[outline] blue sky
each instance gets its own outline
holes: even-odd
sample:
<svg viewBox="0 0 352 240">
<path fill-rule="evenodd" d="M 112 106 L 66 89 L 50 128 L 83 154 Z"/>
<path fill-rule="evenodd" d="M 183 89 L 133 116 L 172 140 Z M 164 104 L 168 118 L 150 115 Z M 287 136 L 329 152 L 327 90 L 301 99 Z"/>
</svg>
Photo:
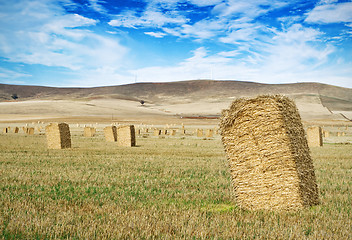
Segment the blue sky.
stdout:
<svg viewBox="0 0 352 240">
<path fill-rule="evenodd" d="M 116 85 L 138 82 L 158 82 L 203 79 L 254 81 L 264 83 L 318 82 L 352 88 L 352 1 L 323 0 L 311 1 L 289 0 L 60 0 L 0 0 L 0 83 L 55 86 L 78 86 L 82 87 Z"/>
</svg>

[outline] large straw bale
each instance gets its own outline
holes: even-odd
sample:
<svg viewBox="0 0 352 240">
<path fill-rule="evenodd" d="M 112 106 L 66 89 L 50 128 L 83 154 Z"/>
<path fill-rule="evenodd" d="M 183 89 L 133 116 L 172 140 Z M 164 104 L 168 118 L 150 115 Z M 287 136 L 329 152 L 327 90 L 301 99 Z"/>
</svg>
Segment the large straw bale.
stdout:
<svg viewBox="0 0 352 240">
<path fill-rule="evenodd" d="M 47 143 L 48 149 L 58 149 L 71 148 L 71 137 L 69 125 L 65 123 L 51 123 L 45 127 L 46 139 L 47 137 Z"/>
<path fill-rule="evenodd" d="M 18 133 L 19 132 L 19 128 L 17 127 L 14 128 L 14 133 Z"/>
<path fill-rule="evenodd" d="M 197 129 L 196 131 L 197 137 L 203 137 L 203 129 Z"/>
<path fill-rule="evenodd" d="M 105 138 L 107 142 L 115 142 L 117 141 L 117 137 L 116 126 L 108 126 L 104 128 L 104 132 Z"/>
<path fill-rule="evenodd" d="M 307 134 L 308 146 L 310 147 L 323 146 L 322 130 L 320 126 L 319 128 L 318 126 L 316 127 L 308 127 L 307 130 Z"/>
<path fill-rule="evenodd" d="M 319 203 L 318 189 L 313 165 L 300 116 L 294 102 L 286 97 L 278 95 L 270 96 L 265 95 L 250 99 L 242 98 L 235 100 L 228 109 L 222 111 L 222 116 L 220 120 L 220 127 L 222 139 L 229 163 L 236 199 L 239 206 L 245 209 L 255 210 L 259 209 L 274 210 L 294 210 Z"/>
<path fill-rule="evenodd" d="M 92 127 L 85 127 L 84 130 L 84 137 L 93 137 L 95 135 L 96 129 Z"/>
<path fill-rule="evenodd" d="M 122 146 L 129 147 L 136 146 L 135 130 L 134 125 L 122 125 L 118 127 L 117 128 L 117 142 L 118 146 Z"/>
</svg>

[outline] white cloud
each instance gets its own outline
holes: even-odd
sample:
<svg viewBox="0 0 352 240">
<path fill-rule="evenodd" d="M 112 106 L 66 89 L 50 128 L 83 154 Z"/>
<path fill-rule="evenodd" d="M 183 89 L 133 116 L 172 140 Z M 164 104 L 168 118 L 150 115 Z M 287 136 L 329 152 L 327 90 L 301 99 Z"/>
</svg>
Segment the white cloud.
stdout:
<svg viewBox="0 0 352 240">
<path fill-rule="evenodd" d="M 144 32 L 144 34 L 158 38 L 162 38 L 167 35 L 166 33 L 158 32 Z"/>
<path fill-rule="evenodd" d="M 284 6 L 289 4 L 289 1 L 282 1 L 260 0 L 254 0 L 250 1 L 246 0 L 228 0 L 214 7 L 213 12 L 215 14 L 219 14 L 222 16 L 245 16 L 251 19 L 254 19 L 259 16 L 278 8 L 284 7 Z"/>
<path fill-rule="evenodd" d="M 41 64 L 47 66 L 65 67 L 74 71 L 98 68 L 105 66 L 112 66 L 117 67 L 122 66 L 122 59 L 128 50 L 120 44 L 117 38 L 110 38 L 95 33 L 85 28 L 94 26 L 98 20 L 87 18 L 77 14 L 66 14 L 60 5 L 56 5 L 51 1 L 27 1 L 19 0 L 15 4 L 9 3 L 1 3 L 2 10 L 0 10 L 4 16 L 0 21 L 3 30 L 0 34 L 0 55 L 9 61 L 30 64 Z"/>
<path fill-rule="evenodd" d="M 114 17 L 114 19 L 109 22 L 109 25 L 117 27 L 138 28 L 154 27 L 159 28 L 171 24 L 175 24 L 177 25 L 182 24 L 188 21 L 184 16 L 179 15 L 171 13 L 163 13 L 155 9 L 146 10 L 140 17 L 135 11 L 127 11 L 121 14 Z"/>
<path fill-rule="evenodd" d="M 11 70 L 1 67 L 0 68 L 0 79 L 5 80 L 9 80 L 10 78 L 12 82 L 14 79 L 26 77 L 31 77 L 31 75 L 26 73 L 23 73 Z"/>
<path fill-rule="evenodd" d="M 175 66 L 161 67 L 156 66 L 138 69 L 138 79 L 141 81 L 168 81 L 192 79 L 209 79 L 212 75 L 214 79 L 224 79 L 241 80 L 271 83 L 280 83 L 309 82 L 313 81 L 329 83 L 336 74 L 336 68 L 332 67 L 327 67 L 329 56 L 336 50 L 333 46 L 319 43 L 322 33 L 312 28 L 306 28 L 296 23 L 287 29 L 275 32 L 275 36 L 271 42 L 265 43 L 257 47 L 256 51 L 252 51 L 253 47 L 249 44 L 245 43 L 234 50 L 221 52 L 210 54 L 206 48 L 200 47 L 193 51 L 193 56 L 182 61 Z M 349 79 L 348 74 L 343 74 L 336 78 L 339 82 L 334 83 L 342 85 Z M 341 66 L 341 71 L 346 67 Z M 352 73 L 352 69 L 348 72 Z"/>
<path fill-rule="evenodd" d="M 197 6 L 201 7 L 212 6 L 216 5 L 222 2 L 222 0 L 189 0 L 190 3 Z"/>
<path fill-rule="evenodd" d="M 102 14 L 106 14 L 107 12 L 107 10 L 100 4 L 105 3 L 105 1 L 99 0 L 88 0 L 89 3 L 91 8 L 95 10 L 95 11 L 100 13 Z"/>
<path fill-rule="evenodd" d="M 330 23 L 351 22 L 352 22 L 352 2 L 346 2 L 344 3 L 331 4 L 323 5 L 319 5 L 317 6 L 311 11 L 307 14 L 307 18 L 305 20 L 306 22 L 315 23 L 326 23 L 324 24 Z"/>
</svg>

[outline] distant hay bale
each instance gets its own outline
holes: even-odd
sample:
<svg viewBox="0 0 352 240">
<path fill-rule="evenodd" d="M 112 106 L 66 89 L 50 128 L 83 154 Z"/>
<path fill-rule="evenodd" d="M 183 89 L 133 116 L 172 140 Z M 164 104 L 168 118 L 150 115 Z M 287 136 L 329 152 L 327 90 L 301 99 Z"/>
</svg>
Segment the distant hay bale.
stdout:
<svg viewBox="0 0 352 240">
<path fill-rule="evenodd" d="M 183 136 L 184 135 L 186 134 L 186 130 L 184 129 L 181 131 Z"/>
<path fill-rule="evenodd" d="M 174 129 L 173 128 L 170 132 L 171 137 L 172 136 L 175 136 L 176 134 L 176 130 Z"/>
<path fill-rule="evenodd" d="M 154 136 L 158 136 L 161 135 L 161 130 L 157 129 L 154 129 L 154 133 L 153 134 Z"/>
<path fill-rule="evenodd" d="M 326 138 L 330 137 L 330 132 L 325 130 L 323 132 L 324 138 Z"/>
<path fill-rule="evenodd" d="M 107 142 L 115 142 L 117 141 L 117 137 L 116 126 L 108 126 L 104 128 L 104 132 L 105 138 Z"/>
<path fill-rule="evenodd" d="M 123 125 L 118 127 L 117 128 L 117 142 L 118 146 L 130 147 L 135 146 L 136 146 L 135 130 L 134 125 Z"/>
<path fill-rule="evenodd" d="M 345 132 L 337 132 L 337 135 L 338 137 L 345 136 Z"/>
<path fill-rule="evenodd" d="M 19 128 L 17 127 L 14 128 L 14 133 L 18 133 L 19 132 Z"/>
<path fill-rule="evenodd" d="M 321 127 L 308 127 L 307 130 L 307 134 L 308 146 L 311 147 L 323 146 L 322 130 Z"/>
<path fill-rule="evenodd" d="M 250 99 L 241 98 L 234 101 L 228 109 L 222 111 L 222 116 L 220 120 L 220 127 L 223 143 L 229 163 L 236 199 L 239 206 L 245 209 L 255 210 L 259 209 L 274 210 L 294 210 L 319 203 L 318 190 L 313 164 L 299 113 L 293 101 L 283 96 L 275 95 L 273 96 L 260 96 Z"/>
<path fill-rule="evenodd" d="M 166 129 L 165 129 L 161 132 L 165 135 L 167 135 L 168 134 L 168 130 Z"/>
<path fill-rule="evenodd" d="M 65 123 L 51 123 L 45 127 L 45 132 L 47 140 L 47 143 L 48 149 L 58 149 L 71 148 L 71 137 L 69 125 Z"/>
<path fill-rule="evenodd" d="M 40 134 L 41 130 L 39 127 L 38 127 L 35 127 L 35 131 L 39 132 Z"/>
<path fill-rule="evenodd" d="M 206 136 L 208 138 L 212 138 L 213 136 L 214 130 L 212 129 L 207 129 Z"/>
<path fill-rule="evenodd" d="M 28 128 L 27 129 L 27 134 L 30 135 L 34 135 L 34 128 L 32 127 Z"/>
<path fill-rule="evenodd" d="M 197 129 L 196 131 L 197 137 L 203 137 L 203 129 Z"/>
<path fill-rule="evenodd" d="M 27 132 L 27 128 L 26 127 L 22 127 L 23 132 L 26 133 Z"/>
<path fill-rule="evenodd" d="M 96 131 L 96 129 L 92 127 L 85 127 L 84 130 L 84 137 L 93 137 L 95 135 Z"/>
<path fill-rule="evenodd" d="M 3 130 L 3 133 L 8 133 L 8 128 L 5 127 Z"/>
</svg>

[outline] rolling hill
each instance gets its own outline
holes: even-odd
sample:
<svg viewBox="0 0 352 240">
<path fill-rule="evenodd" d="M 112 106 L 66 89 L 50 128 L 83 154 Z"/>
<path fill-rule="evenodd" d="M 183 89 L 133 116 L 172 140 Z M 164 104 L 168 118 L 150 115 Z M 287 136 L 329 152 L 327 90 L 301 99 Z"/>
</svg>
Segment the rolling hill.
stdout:
<svg viewBox="0 0 352 240">
<path fill-rule="evenodd" d="M 227 107 L 235 98 L 253 96 L 260 94 L 284 94 L 294 99 L 301 113 L 303 119 L 335 119 L 352 118 L 352 89 L 317 83 L 271 84 L 263 84 L 250 82 L 234 81 L 194 80 L 187 81 L 160 83 L 139 83 L 115 86 L 86 88 L 61 88 L 37 86 L 10 85 L 0 84 L 0 115 L 9 114 L 51 115 L 60 116 L 82 115 L 86 116 L 93 115 L 103 115 L 107 116 L 112 114 L 139 115 L 176 115 L 180 116 L 219 115 L 222 109 Z M 11 96 L 16 93 L 19 100 L 13 101 Z M 145 100 L 145 106 L 141 109 L 140 100 Z M 28 105 L 18 104 L 20 102 Z"/>
</svg>

